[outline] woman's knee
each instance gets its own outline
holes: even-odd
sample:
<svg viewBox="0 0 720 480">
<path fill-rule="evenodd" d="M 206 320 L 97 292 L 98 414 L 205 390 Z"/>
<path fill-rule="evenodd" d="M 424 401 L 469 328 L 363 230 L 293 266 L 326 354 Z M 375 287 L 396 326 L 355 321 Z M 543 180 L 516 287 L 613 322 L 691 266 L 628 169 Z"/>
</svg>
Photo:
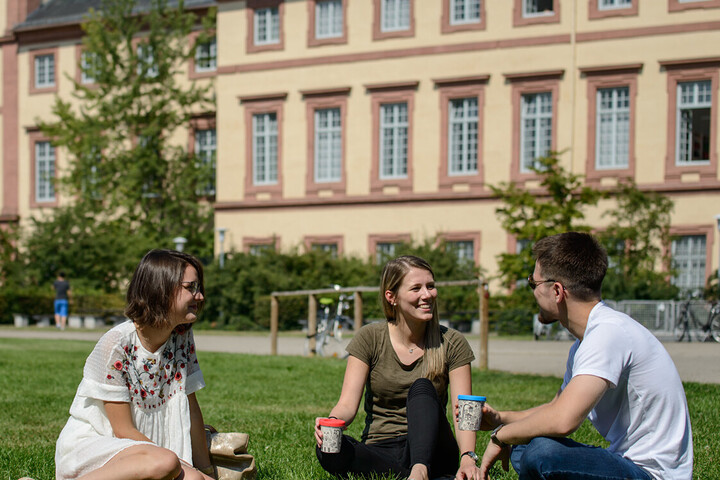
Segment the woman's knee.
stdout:
<svg viewBox="0 0 720 480">
<path fill-rule="evenodd" d="M 143 477 L 152 480 L 171 480 L 179 476 L 182 470 L 180 461 L 175 453 L 167 449 L 159 447 L 151 447 L 143 452 L 139 465 L 143 471 L 144 475 Z"/>
<path fill-rule="evenodd" d="M 412 384 L 408 392 L 408 400 L 409 400 L 417 396 L 430 396 L 437 399 L 437 392 L 433 384 L 429 379 L 425 378 L 419 378 Z"/>
</svg>

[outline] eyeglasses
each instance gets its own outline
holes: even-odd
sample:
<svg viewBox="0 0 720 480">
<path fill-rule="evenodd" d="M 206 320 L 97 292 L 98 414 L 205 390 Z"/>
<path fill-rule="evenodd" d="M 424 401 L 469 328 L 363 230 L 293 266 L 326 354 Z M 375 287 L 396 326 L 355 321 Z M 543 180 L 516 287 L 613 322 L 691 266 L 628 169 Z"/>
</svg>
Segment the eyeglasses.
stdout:
<svg viewBox="0 0 720 480">
<path fill-rule="evenodd" d="M 194 296 L 196 296 L 199 291 L 200 293 L 200 285 L 198 281 L 192 281 L 188 282 L 181 282 L 181 286 L 184 288 Z"/>
<path fill-rule="evenodd" d="M 536 287 L 541 284 L 549 282 L 555 282 L 555 280 L 551 279 L 544 280 L 540 281 L 535 281 L 532 274 L 531 273 L 528 277 L 527 281 L 529 286 L 534 291 Z"/>
</svg>

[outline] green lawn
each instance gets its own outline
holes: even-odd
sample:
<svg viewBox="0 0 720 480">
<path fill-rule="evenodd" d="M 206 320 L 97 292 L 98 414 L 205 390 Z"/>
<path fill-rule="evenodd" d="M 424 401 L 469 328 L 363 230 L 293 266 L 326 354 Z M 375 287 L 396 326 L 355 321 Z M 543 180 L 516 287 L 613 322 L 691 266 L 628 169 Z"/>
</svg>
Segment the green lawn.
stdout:
<svg viewBox="0 0 720 480">
<path fill-rule="evenodd" d="M 339 396 L 345 362 L 336 359 L 262 356 L 199 352 L 198 356 L 208 386 L 197 393 L 206 421 L 222 431 L 242 431 L 250 433 L 250 451 L 256 458 L 260 480 L 293 479 L 328 480 L 332 478 L 321 470 L 314 456 L 313 424 L 316 416 L 326 415 Z M 54 478 L 54 447 L 56 439 L 67 418 L 69 407 L 82 374 L 84 360 L 93 347 L 93 342 L 13 339 L 0 339 L 0 480 L 14 480 L 25 475 L 41 480 Z M 720 478 L 720 414 L 720 385 L 685 383 L 694 431 L 695 467 L 694 479 Z M 559 378 L 473 371 L 473 392 L 488 396 L 490 404 L 503 409 L 522 409 L 550 399 L 560 385 Z M 578 441 L 601 444 L 602 440 L 587 422 L 574 436 Z M 349 429 L 350 434 L 360 436 L 361 416 Z M 479 436 L 478 451 L 482 453 L 488 434 L 484 432 Z M 496 466 L 498 479 L 516 479 L 515 473 L 501 474 Z"/>
</svg>

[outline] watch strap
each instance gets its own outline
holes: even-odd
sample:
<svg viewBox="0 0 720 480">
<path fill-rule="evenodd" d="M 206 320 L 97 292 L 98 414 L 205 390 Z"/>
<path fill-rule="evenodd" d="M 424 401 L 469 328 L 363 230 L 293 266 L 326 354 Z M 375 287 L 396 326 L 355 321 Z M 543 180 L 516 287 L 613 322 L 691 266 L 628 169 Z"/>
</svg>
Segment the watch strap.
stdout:
<svg viewBox="0 0 720 480">
<path fill-rule="evenodd" d="M 502 448 L 507 448 L 511 446 L 497 438 L 497 434 L 499 431 L 504 425 L 505 424 L 500 424 L 499 426 L 494 429 L 491 433 L 490 438 L 491 436 L 491 441 L 497 445 Z"/>
<path fill-rule="evenodd" d="M 462 453 L 460 457 L 461 458 L 466 455 L 472 459 L 476 462 L 480 459 L 474 451 L 467 451 L 463 453 Z"/>
</svg>

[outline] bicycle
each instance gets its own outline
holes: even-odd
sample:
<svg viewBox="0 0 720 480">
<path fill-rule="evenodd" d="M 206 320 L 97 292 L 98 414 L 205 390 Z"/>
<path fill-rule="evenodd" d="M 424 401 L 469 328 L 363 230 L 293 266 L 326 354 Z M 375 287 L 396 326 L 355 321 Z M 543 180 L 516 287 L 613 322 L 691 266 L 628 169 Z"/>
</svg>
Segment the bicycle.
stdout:
<svg viewBox="0 0 720 480">
<path fill-rule="evenodd" d="M 310 351 L 310 339 L 315 337 L 315 350 L 312 352 L 319 356 L 328 356 L 344 358 L 348 355 L 344 350 L 342 342 L 343 332 L 343 324 L 349 324 L 351 319 L 342 313 L 349 308 L 349 301 L 354 299 L 352 295 L 348 296 L 340 293 L 335 313 L 331 319 L 331 306 L 334 302 L 333 298 L 321 297 L 318 301 L 322 307 L 317 322 L 315 333 L 308 333 L 305 343 L 305 354 L 307 355 Z M 340 289 L 339 285 L 333 288 Z"/>
<path fill-rule="evenodd" d="M 692 336 L 695 335 L 697 341 L 706 342 L 720 342 L 720 302 L 713 302 L 709 311 L 707 320 L 705 324 L 700 323 L 692 309 L 691 301 L 696 297 L 692 294 L 681 306 L 681 313 L 676 322 L 674 328 L 674 336 L 676 341 L 680 342 L 687 338 L 688 342 L 692 341 Z"/>
</svg>

